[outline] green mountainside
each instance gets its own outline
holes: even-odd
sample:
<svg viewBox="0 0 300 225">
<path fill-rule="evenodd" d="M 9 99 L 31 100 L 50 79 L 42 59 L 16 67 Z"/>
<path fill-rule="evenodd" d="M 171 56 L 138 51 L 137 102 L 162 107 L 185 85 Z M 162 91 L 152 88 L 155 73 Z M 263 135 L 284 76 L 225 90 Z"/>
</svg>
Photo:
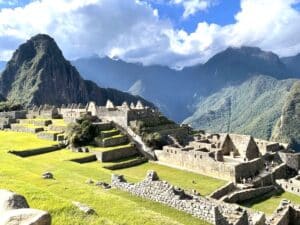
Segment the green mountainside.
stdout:
<svg viewBox="0 0 300 225">
<path fill-rule="evenodd" d="M 300 149 L 300 81 L 296 81 L 293 85 L 289 94 L 286 99 L 283 107 L 282 110 L 281 116 L 277 123 L 273 132 L 272 139 L 273 140 L 277 141 L 290 143 L 292 148 L 296 149 Z"/>
<path fill-rule="evenodd" d="M 192 125 L 193 127 L 205 130 L 209 132 L 227 132 L 249 134 L 259 138 L 268 139 L 272 136 L 274 127 L 282 112 L 282 109 L 290 93 L 289 93 L 293 84 L 297 80 L 293 79 L 279 80 L 268 76 L 259 75 L 251 78 L 242 84 L 237 86 L 233 86 L 225 88 L 218 92 L 206 98 L 201 99 L 197 105 L 195 113 L 191 117 L 187 118 L 184 122 Z"/>
<path fill-rule="evenodd" d="M 81 103 L 85 104 L 89 101 L 94 101 L 99 105 L 104 105 L 108 99 L 119 105 L 124 101 L 133 102 L 140 100 L 147 105 L 152 105 L 152 104 L 137 96 L 130 95 L 130 94 L 113 89 L 106 89 L 98 87 L 94 82 L 83 80 L 75 67 L 70 64 L 64 57 L 61 51 L 53 39 L 47 35 L 40 34 L 33 37 L 17 49 L 13 55 L 12 59 L 8 63 L 5 69 L 0 76 L 0 93 L 9 101 L 14 103 L 28 105 L 35 104 L 37 105 L 46 104 L 58 105 L 70 103 Z"/>
</svg>

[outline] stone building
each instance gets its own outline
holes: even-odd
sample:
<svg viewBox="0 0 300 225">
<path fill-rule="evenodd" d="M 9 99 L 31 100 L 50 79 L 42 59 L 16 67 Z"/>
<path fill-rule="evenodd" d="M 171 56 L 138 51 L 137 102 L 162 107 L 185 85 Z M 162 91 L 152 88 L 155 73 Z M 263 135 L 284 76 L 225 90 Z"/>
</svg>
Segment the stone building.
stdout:
<svg viewBox="0 0 300 225">
<path fill-rule="evenodd" d="M 185 147 L 171 146 L 164 146 L 162 150 L 155 150 L 155 154 L 159 162 L 165 164 L 178 167 L 214 177 L 229 180 L 235 182 L 240 182 L 251 178 L 251 180 L 255 181 L 256 177 L 260 176 L 260 178 L 268 181 L 265 183 L 272 183 L 273 181 L 269 179 L 269 173 L 265 173 L 266 171 L 271 173 L 276 171 L 276 177 L 284 177 L 284 167 L 280 167 L 280 165 L 285 163 L 276 152 L 278 160 L 274 164 L 275 160 L 274 157 L 264 158 L 253 137 L 247 135 L 229 134 L 217 134 L 207 135 L 203 135 L 199 135 Z M 263 177 L 267 175 L 267 179 Z"/>
</svg>

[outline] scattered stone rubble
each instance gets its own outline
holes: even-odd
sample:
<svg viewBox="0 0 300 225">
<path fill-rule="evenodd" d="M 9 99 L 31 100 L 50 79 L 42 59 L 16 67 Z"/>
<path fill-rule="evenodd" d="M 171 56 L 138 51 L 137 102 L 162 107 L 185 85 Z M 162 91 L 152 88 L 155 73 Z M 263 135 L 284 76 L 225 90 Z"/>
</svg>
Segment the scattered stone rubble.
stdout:
<svg viewBox="0 0 300 225">
<path fill-rule="evenodd" d="M 0 225 L 51 225 L 51 217 L 48 212 L 30 208 L 24 196 L 17 194 L 7 190 L 0 190 Z"/>
</svg>

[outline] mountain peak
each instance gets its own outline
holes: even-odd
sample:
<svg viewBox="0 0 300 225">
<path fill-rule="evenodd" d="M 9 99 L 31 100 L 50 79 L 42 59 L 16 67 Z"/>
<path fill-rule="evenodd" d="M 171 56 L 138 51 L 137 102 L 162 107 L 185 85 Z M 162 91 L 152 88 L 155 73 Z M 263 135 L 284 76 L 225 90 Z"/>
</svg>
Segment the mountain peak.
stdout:
<svg viewBox="0 0 300 225">
<path fill-rule="evenodd" d="M 116 90 L 100 88 L 92 82 L 85 81 L 74 67 L 64 57 L 54 39 L 47 35 L 43 34 L 38 34 L 30 39 L 19 47 L 14 53 L 12 59 L 8 62 L 7 66 L 0 77 L 0 93 L 10 101 L 19 104 L 30 105 L 34 104 L 38 105 L 45 104 L 58 105 L 72 103 L 81 103 L 85 104 L 89 101 L 94 101 L 99 105 L 104 105 L 109 98 L 115 104 L 122 104 L 123 101 L 134 102 L 140 100 L 146 105 L 153 105 L 140 98 Z"/>
</svg>

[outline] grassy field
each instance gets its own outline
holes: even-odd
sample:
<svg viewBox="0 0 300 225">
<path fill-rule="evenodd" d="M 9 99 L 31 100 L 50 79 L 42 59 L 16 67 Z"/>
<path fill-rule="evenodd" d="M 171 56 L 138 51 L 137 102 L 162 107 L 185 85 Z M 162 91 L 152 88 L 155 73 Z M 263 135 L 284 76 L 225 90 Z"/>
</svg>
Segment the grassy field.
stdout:
<svg viewBox="0 0 300 225">
<path fill-rule="evenodd" d="M 36 148 L 50 146 L 56 144 L 56 142 L 40 139 L 36 138 L 35 134 L 26 133 L 12 132 L 5 132 L 1 131 L 0 134 L 0 152 L 2 155 L 4 151 L 5 152 L 12 150 L 18 151 L 19 150 L 33 149 Z"/>
<path fill-rule="evenodd" d="M 241 205 L 252 208 L 256 210 L 264 212 L 270 216 L 279 205 L 281 201 L 281 200 L 286 199 L 290 200 L 294 203 L 296 204 L 300 204 L 300 196 L 287 192 L 282 192 L 284 193 L 273 194 L 271 197 L 270 195 L 266 196 L 256 199 L 250 201 L 243 204 Z"/>
<path fill-rule="evenodd" d="M 21 158 L 6 152 L 11 149 L 18 150 L 41 147 L 54 144 L 52 142 L 39 139 L 32 134 L 9 132 L 0 132 L 0 188 L 9 189 L 19 193 L 25 195 L 28 200 L 31 207 L 49 211 L 53 217 L 53 225 L 98 225 L 102 224 L 135 225 L 207 225 L 208 223 L 192 217 L 189 215 L 155 202 L 145 200 L 115 189 L 107 190 L 91 185 L 86 184 L 85 181 L 90 178 L 99 181 L 110 182 L 111 174 L 113 172 L 102 168 L 99 162 L 80 164 L 68 161 L 68 160 L 88 155 L 84 153 L 74 153 L 69 150 L 63 150 L 26 158 Z M 165 179 L 176 185 L 190 189 L 197 189 L 203 195 L 207 194 L 225 183 L 226 182 L 191 173 L 182 171 L 159 165 L 152 163 L 145 163 L 145 164 L 127 169 L 116 171 L 114 173 L 124 174 L 129 181 L 138 181 L 144 178 L 147 170 L 152 169 L 156 170 L 161 178 Z M 72 201 L 78 201 L 89 205 L 96 210 L 97 215 L 87 216 L 80 212 L 77 208 L 72 205 Z M 46 171 L 51 171 L 54 175 L 55 179 L 51 180 L 42 180 L 40 175 Z M 197 184 L 192 184 L 193 179 Z"/>
</svg>

